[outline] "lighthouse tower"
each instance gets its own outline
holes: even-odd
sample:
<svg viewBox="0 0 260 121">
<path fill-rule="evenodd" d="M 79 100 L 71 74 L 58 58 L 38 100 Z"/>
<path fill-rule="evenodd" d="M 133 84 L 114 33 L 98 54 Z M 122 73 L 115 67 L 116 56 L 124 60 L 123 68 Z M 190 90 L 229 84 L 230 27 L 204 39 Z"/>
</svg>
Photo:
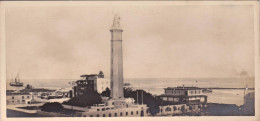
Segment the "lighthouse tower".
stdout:
<svg viewBox="0 0 260 121">
<path fill-rule="evenodd" d="M 122 47 L 122 33 L 123 31 L 120 26 L 120 17 L 117 15 L 114 16 L 113 24 L 110 30 L 111 34 L 111 67 L 110 65 L 111 71 L 110 75 L 111 81 L 111 97 L 114 99 L 124 98 L 123 89 L 123 64 Z"/>
</svg>

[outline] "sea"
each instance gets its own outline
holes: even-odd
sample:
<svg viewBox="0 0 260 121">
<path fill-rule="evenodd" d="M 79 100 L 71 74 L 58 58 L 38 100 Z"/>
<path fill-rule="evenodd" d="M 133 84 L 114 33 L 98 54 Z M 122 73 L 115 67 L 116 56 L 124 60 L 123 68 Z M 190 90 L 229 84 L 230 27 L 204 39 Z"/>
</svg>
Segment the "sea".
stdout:
<svg viewBox="0 0 260 121">
<path fill-rule="evenodd" d="M 160 95 L 164 93 L 164 88 L 170 87 L 183 86 L 190 86 L 204 88 L 253 88 L 255 87 L 255 83 L 254 78 L 248 78 L 250 77 L 246 78 L 126 78 L 124 79 L 124 83 L 129 83 L 131 88 L 135 90 L 136 89 L 142 89 L 154 95 Z M 240 89 L 213 89 L 212 93 L 203 93 L 208 96 L 208 103 L 235 104 L 239 106 L 244 104 L 244 95 L 256 91 L 251 89 L 250 90 Z M 76 79 L 22 79 L 20 80 L 24 83 L 24 87 L 13 87 L 9 86 L 9 81 L 7 81 L 7 90 L 21 89 L 23 88 L 28 84 L 32 85 L 35 88 L 59 89 L 62 88 L 72 88 L 72 82 L 78 80 Z"/>
</svg>

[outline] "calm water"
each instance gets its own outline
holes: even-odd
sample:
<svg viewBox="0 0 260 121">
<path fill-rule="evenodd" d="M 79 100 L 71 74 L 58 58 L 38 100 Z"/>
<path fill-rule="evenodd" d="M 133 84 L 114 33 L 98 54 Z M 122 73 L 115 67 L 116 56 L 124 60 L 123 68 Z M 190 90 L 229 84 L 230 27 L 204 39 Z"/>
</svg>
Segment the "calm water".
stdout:
<svg viewBox="0 0 260 121">
<path fill-rule="evenodd" d="M 164 88 L 168 87 L 185 86 L 194 86 L 207 88 L 208 87 L 213 87 L 234 88 L 245 88 L 246 86 L 250 88 L 254 88 L 254 79 L 252 78 L 199 78 L 195 79 L 185 78 L 180 79 L 170 78 L 169 79 L 165 78 L 126 78 L 123 82 L 130 83 L 132 88 L 135 89 L 143 89 L 155 95 L 159 95 L 164 93 Z M 220 89 L 222 90 L 217 89 L 219 90 L 213 90 L 213 93 L 207 93 L 208 97 L 208 102 L 217 103 L 233 104 L 242 105 L 243 103 L 244 90 L 235 90 L 237 89 L 232 90 Z M 37 88 L 47 88 L 58 89 L 63 87 L 64 88 L 71 88 L 71 85 L 68 83 L 77 79 L 44 79 L 38 80 L 30 79 L 24 80 L 26 79 L 20 81 L 24 82 L 24 86 L 27 84 L 29 84 Z M 8 83 L 7 85 L 7 89 L 14 89 L 14 87 L 10 87 Z M 253 90 L 248 90 L 244 93 L 248 93 L 253 92 Z M 24 87 L 19 87 L 19 89 L 24 88 Z"/>
</svg>

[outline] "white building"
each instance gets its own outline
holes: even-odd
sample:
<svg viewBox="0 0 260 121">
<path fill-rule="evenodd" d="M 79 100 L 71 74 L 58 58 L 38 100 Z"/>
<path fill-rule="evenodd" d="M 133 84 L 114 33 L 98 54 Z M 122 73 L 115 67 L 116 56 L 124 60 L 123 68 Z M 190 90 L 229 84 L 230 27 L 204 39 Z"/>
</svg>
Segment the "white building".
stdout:
<svg viewBox="0 0 260 121">
<path fill-rule="evenodd" d="M 78 113 L 78 116 L 87 117 L 136 117 L 145 116 L 149 115 L 148 107 L 146 105 L 134 104 L 134 100 L 131 98 L 121 98 L 123 99 L 112 100 L 114 99 L 108 100 L 105 104 L 101 104 L 94 106 L 89 107 L 88 109 L 83 112 Z"/>
<path fill-rule="evenodd" d="M 31 104 L 32 99 L 32 95 L 30 93 L 18 92 L 14 92 L 10 93 L 7 93 L 6 96 L 7 105 L 23 104 Z"/>
<path fill-rule="evenodd" d="M 108 78 L 98 78 L 96 79 L 97 87 L 97 92 L 100 93 L 101 93 L 107 89 L 105 88 L 109 88 L 110 90 L 110 79 Z"/>
</svg>

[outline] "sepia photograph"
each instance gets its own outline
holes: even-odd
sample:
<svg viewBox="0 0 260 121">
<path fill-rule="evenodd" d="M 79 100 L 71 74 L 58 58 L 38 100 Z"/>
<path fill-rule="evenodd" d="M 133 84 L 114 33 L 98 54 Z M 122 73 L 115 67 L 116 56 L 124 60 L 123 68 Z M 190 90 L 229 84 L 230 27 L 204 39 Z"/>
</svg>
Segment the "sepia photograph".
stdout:
<svg viewBox="0 0 260 121">
<path fill-rule="evenodd" d="M 91 1 L 93 2 L 78 2 L 78 4 L 34 4 L 20 3 L 0 4 L 1 10 L 1 39 L 1 62 L 2 66 L 1 71 L 1 100 L 1 115 L 9 119 L 20 118 L 77 117 L 125 117 L 180 117 L 243 116 L 256 117 L 256 101 L 257 76 L 259 57 L 259 27 L 258 10 L 259 6 L 257 2 L 234 2 L 222 4 L 214 4 L 217 2 L 208 2 L 209 4 L 200 4 L 196 2 L 181 3 L 171 2 L 110 2 L 104 3 Z"/>
</svg>

